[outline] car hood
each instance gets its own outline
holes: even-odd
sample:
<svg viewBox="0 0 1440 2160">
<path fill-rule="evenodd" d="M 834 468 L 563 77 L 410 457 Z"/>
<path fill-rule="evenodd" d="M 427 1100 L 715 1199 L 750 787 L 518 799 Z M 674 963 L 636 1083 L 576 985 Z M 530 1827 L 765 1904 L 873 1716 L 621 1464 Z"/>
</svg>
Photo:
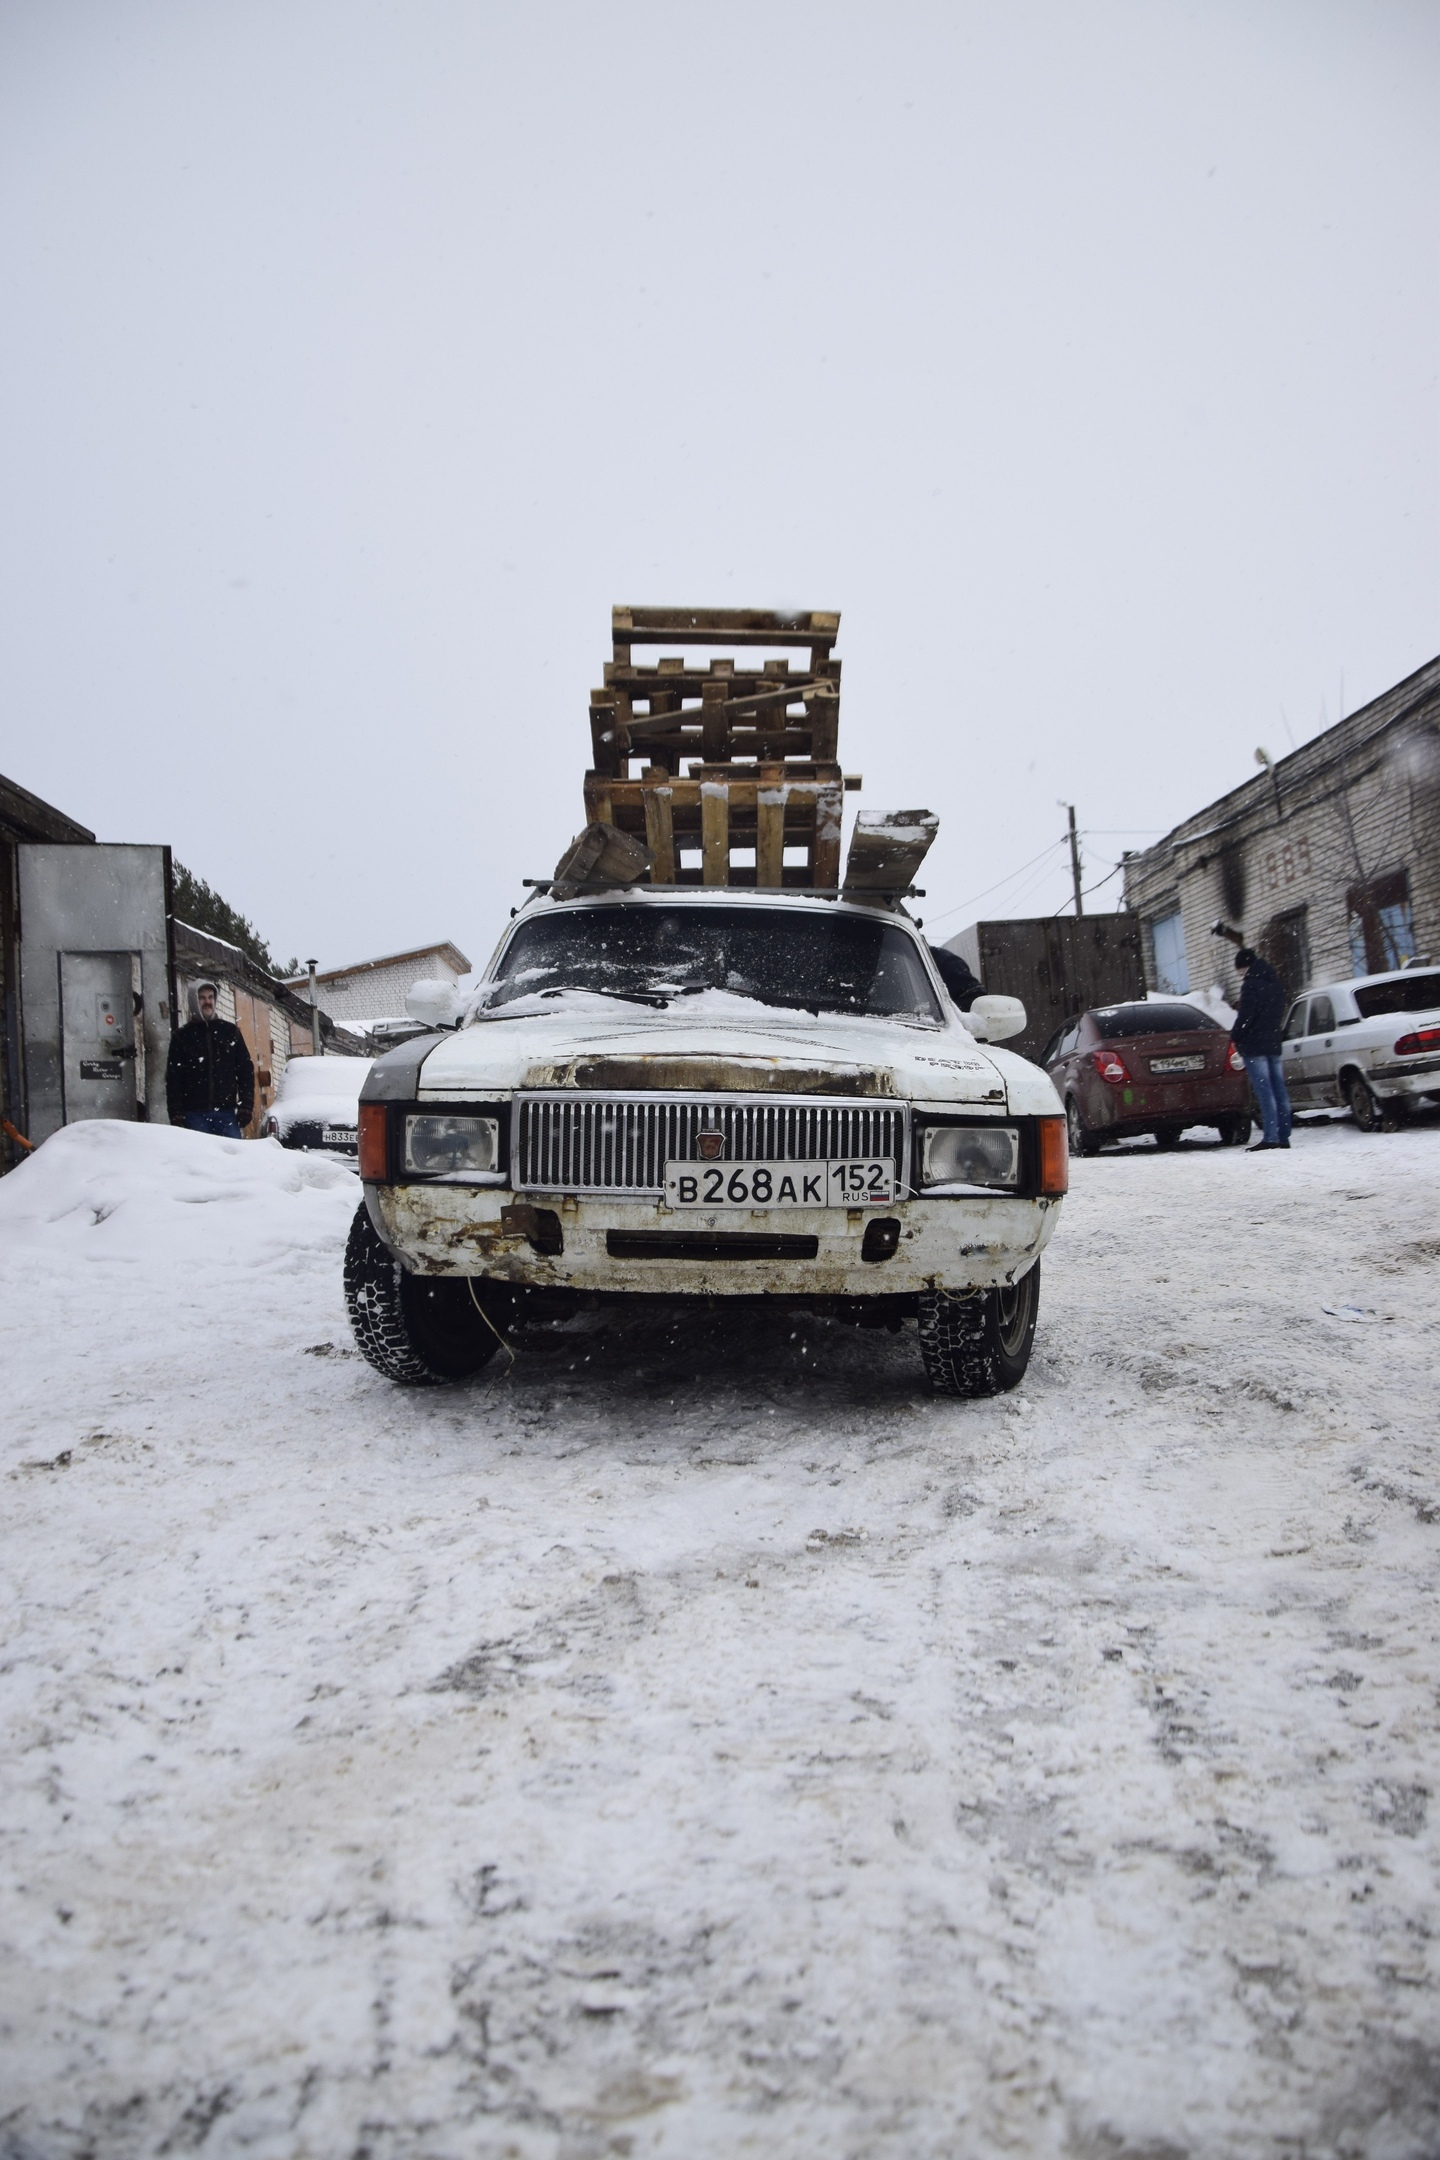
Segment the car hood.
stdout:
<svg viewBox="0 0 1440 2160">
<path fill-rule="evenodd" d="M 287 1131 L 299 1124 L 354 1128 L 358 1118 L 358 1094 L 332 1096 L 320 1095 L 306 1095 L 287 1101 L 282 1097 L 273 1102 L 266 1115 L 274 1120 L 278 1130 Z"/>
<path fill-rule="evenodd" d="M 670 1011 L 641 1016 L 602 1009 L 613 1001 L 568 1002 L 558 1011 L 480 1020 L 445 1038 L 426 1056 L 419 1074 L 420 1096 L 503 1095 L 520 1088 L 618 1092 L 699 1091 L 816 1095 L 940 1102 L 1016 1112 L 1057 1109 L 1052 1088 L 1037 1068 L 1007 1052 L 982 1048 L 960 1027 L 909 1029 L 890 1021 L 761 1012 L 747 1000 L 726 1000 L 739 1009 L 715 1016 Z"/>
</svg>

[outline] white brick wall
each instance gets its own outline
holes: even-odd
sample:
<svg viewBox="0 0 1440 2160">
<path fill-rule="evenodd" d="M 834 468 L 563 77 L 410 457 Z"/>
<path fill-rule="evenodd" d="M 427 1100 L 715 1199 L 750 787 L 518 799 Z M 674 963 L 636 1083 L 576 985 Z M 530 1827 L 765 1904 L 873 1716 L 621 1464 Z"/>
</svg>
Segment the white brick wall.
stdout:
<svg viewBox="0 0 1440 2160">
<path fill-rule="evenodd" d="M 455 983 L 459 974 L 438 947 L 396 962 L 367 966 L 317 979 L 317 997 L 322 1010 L 338 1021 L 363 1021 L 402 1017 L 405 1012 L 405 996 L 414 982 L 431 976 Z M 308 985 L 296 985 L 299 995 L 308 997 Z"/>
<path fill-rule="evenodd" d="M 1312 981 L 1343 979 L 1352 973 L 1346 892 L 1359 882 L 1406 870 L 1419 949 L 1440 958 L 1440 664 L 1439 659 L 1283 760 L 1177 827 L 1158 844 L 1126 860 L 1126 901 L 1145 927 L 1147 982 L 1156 984 L 1150 925 L 1179 903 L 1191 989 L 1202 990 L 1217 982 L 1231 1003 L 1239 992 L 1230 948 L 1210 935 L 1211 922 L 1222 917 L 1259 944 L 1277 916 L 1304 908 Z"/>
</svg>

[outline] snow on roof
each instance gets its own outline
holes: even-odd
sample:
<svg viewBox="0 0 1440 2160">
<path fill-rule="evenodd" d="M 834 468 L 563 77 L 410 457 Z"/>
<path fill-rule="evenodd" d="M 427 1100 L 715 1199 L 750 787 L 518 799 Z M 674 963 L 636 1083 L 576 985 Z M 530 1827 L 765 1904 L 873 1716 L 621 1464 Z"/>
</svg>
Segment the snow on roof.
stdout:
<svg viewBox="0 0 1440 2160">
<path fill-rule="evenodd" d="M 317 983 L 329 983 L 340 979 L 437 956 L 444 958 L 459 973 L 468 973 L 472 964 L 452 941 L 438 941 L 424 946 L 368 959 L 348 965 L 316 971 Z M 292 987 L 308 985 L 308 973 L 287 978 Z"/>
</svg>

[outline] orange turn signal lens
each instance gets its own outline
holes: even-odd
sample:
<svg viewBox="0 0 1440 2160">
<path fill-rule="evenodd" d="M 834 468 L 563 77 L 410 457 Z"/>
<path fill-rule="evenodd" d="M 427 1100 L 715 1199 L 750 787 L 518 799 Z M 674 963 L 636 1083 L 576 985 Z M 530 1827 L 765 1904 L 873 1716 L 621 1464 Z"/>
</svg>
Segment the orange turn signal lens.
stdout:
<svg viewBox="0 0 1440 2160">
<path fill-rule="evenodd" d="M 388 1171 L 386 1119 L 386 1105 L 382 1102 L 362 1102 L 359 1106 L 358 1147 L 358 1167 L 362 1180 L 370 1182 L 386 1182 Z"/>
<path fill-rule="evenodd" d="M 1066 1120 L 1062 1117 L 1043 1117 L 1038 1120 L 1039 1144 L 1039 1192 L 1041 1196 L 1058 1197 L 1067 1193 L 1069 1184 L 1069 1152 Z"/>
</svg>

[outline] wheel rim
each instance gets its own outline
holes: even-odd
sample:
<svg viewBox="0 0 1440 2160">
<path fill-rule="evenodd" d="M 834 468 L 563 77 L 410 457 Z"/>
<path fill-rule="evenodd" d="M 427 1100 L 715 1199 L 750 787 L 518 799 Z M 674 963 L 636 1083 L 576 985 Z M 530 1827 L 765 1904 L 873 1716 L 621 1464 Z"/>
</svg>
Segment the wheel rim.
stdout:
<svg viewBox="0 0 1440 2160">
<path fill-rule="evenodd" d="M 1353 1116 L 1362 1129 L 1370 1130 L 1375 1122 L 1375 1109 L 1369 1090 L 1363 1080 L 1354 1079 L 1350 1088 L 1350 1104 Z"/>
<path fill-rule="evenodd" d="M 1008 1356 L 1015 1356 L 1022 1349 L 1029 1324 L 1034 1275 L 1028 1273 L 1018 1284 L 1000 1287 L 997 1294 L 997 1331 L 1002 1351 Z"/>
</svg>

